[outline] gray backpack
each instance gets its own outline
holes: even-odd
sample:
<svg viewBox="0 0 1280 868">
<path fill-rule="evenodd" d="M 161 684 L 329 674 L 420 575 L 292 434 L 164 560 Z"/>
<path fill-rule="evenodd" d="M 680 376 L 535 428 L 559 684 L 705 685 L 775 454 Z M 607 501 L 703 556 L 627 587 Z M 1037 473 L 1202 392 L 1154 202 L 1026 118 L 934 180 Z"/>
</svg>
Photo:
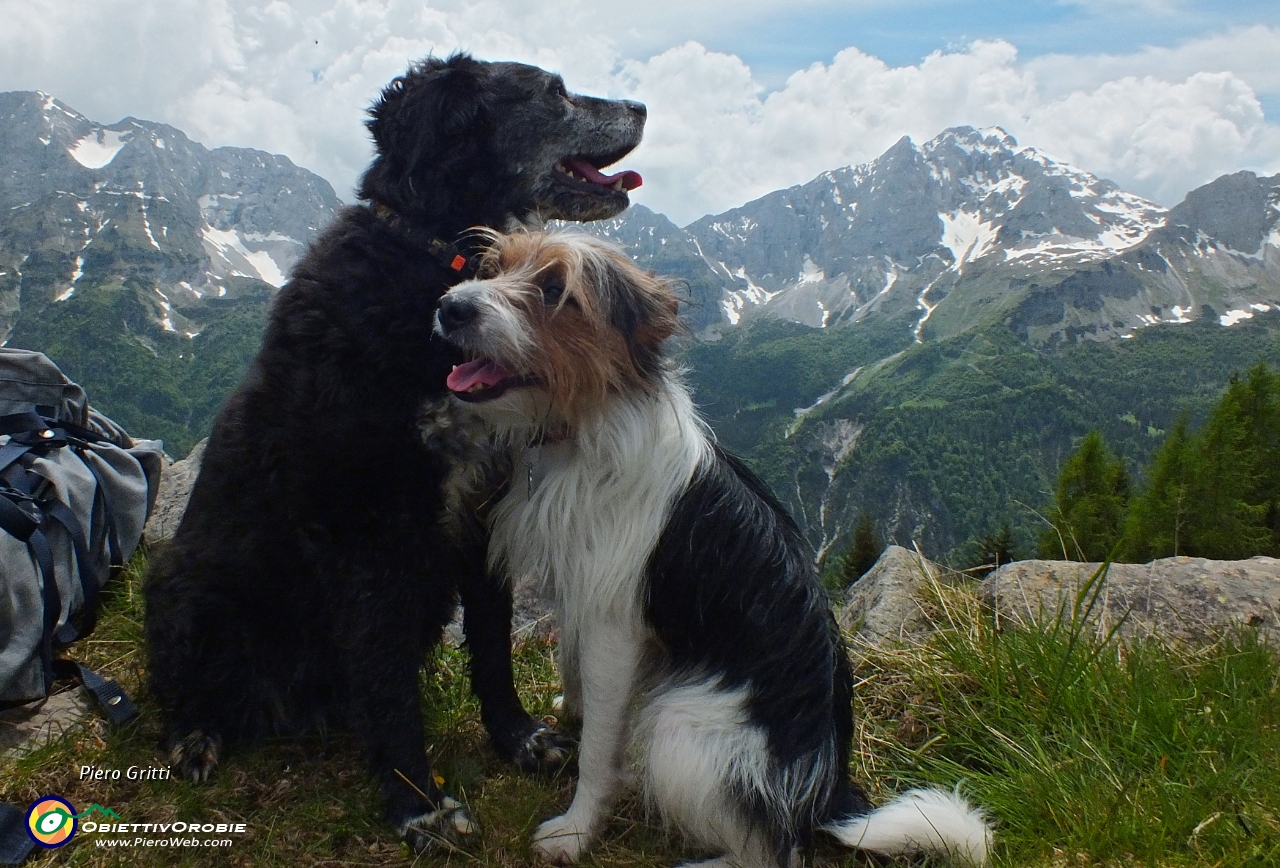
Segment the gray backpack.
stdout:
<svg viewBox="0 0 1280 868">
<path fill-rule="evenodd" d="M 143 527 L 156 495 L 163 456 L 161 441 L 133 441 L 120 427 L 88 406 L 85 393 L 42 354 L 32 351 L 0 348 L 0 706 L 30 701 L 47 696 L 56 677 L 78 676 L 99 700 L 110 718 L 118 722 L 132 715 L 132 705 L 117 685 L 72 662 L 56 659 L 55 652 L 93 629 L 101 586 L 128 561 L 140 540 Z"/>
</svg>

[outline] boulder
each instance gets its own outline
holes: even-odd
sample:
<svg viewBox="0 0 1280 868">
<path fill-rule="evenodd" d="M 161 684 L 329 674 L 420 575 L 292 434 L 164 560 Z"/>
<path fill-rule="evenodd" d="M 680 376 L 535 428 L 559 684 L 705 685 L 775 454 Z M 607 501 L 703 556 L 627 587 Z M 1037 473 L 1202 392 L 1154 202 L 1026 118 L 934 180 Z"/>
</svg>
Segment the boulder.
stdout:
<svg viewBox="0 0 1280 868">
<path fill-rule="evenodd" d="M 540 580 L 532 576 L 524 576 L 517 580 L 513 589 L 514 604 L 512 623 L 512 633 L 513 641 L 518 643 L 532 639 L 543 641 L 556 641 L 559 636 L 554 611 L 554 604 L 545 593 Z"/>
<path fill-rule="evenodd" d="M 155 543 L 172 537 L 176 531 L 183 515 L 199 470 L 207 439 L 200 441 L 186 458 L 168 465 L 163 470 L 156 502 L 144 529 L 144 538 L 149 543 Z"/>
<path fill-rule="evenodd" d="M 31 751 L 42 747 L 83 726 L 94 714 L 90 693 L 84 688 L 77 685 L 63 687 L 46 698 L 29 703 L 0 710 L 0 756 L 19 757 Z"/>
<path fill-rule="evenodd" d="M 1165 640 L 1201 642 L 1237 624 L 1256 628 L 1273 642 L 1280 640 L 1280 560 L 1259 556 L 1247 560 L 1219 561 L 1186 557 L 1164 558 L 1144 565 L 1112 564 L 1106 572 L 1088 621 L 1091 630 L 1105 635 L 1127 615 L 1118 632 L 1125 637 L 1153 637 Z M 1011 563 L 996 570 L 978 586 L 983 601 L 994 608 L 998 617 L 1021 623 L 1044 624 L 1065 609 L 1067 617 L 1081 590 L 1102 565 L 1095 563 L 1032 560 Z"/>
<path fill-rule="evenodd" d="M 513 612 L 511 625 L 512 641 L 515 646 L 530 640 L 542 642 L 558 640 L 558 634 L 553 604 L 542 592 L 541 584 L 532 577 L 526 576 L 517 580 L 513 589 Z M 444 629 L 443 640 L 448 646 L 459 647 L 464 645 L 463 610 L 460 605 L 455 611 L 452 620 Z"/>
<path fill-rule="evenodd" d="M 895 545 L 890 545 L 884 551 L 873 567 L 847 589 L 839 621 L 843 630 L 877 645 L 890 641 L 906 642 L 929 633 L 930 623 L 922 603 L 921 590 L 944 574 L 945 569 L 916 553 Z"/>
</svg>

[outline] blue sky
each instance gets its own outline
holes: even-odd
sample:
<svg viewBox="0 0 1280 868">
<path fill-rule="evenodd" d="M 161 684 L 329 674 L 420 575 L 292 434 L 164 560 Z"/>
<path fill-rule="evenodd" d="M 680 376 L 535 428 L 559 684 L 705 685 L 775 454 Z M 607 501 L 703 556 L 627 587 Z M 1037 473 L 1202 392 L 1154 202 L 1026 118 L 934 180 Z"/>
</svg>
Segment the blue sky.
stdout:
<svg viewBox="0 0 1280 868">
<path fill-rule="evenodd" d="M 792 71 L 816 61 L 827 62 L 841 49 L 854 45 L 892 65 L 914 64 L 932 52 L 967 44 L 978 39 L 1003 39 L 1016 45 L 1023 60 L 1054 52 L 1076 55 L 1131 53 L 1147 46 L 1171 47 L 1209 33 L 1256 24 L 1280 25 L 1280 2 L 1257 0 L 1229 2 L 1010 2 L 1006 0 L 978 3 L 962 0 L 906 0 L 902 2 L 849 2 L 816 4 L 805 10 L 768 9 L 760 16 L 710 29 L 700 40 L 711 49 L 739 54 L 761 78 L 777 86 Z"/>
<path fill-rule="evenodd" d="M 383 85 L 416 57 L 466 48 L 480 58 L 521 60 L 561 71 L 574 91 L 644 99 L 651 110 L 646 140 L 626 164 L 646 177 L 635 199 L 683 224 L 837 167 L 872 160 L 905 134 L 922 143 L 951 125 L 1001 126 L 1023 145 L 1036 148 L 1169 207 L 1189 190 L 1230 171 L 1280 172 L 1280 1 L 1213 4 L 1196 0 L 1061 0 L 1057 2 L 962 2 L 958 0 L 645 0 L 88 0 L 1 0 L 7 24 L 0 32 L 0 90 L 44 90 L 94 120 L 110 123 L 129 115 L 171 123 L 206 145 L 250 146 L 282 154 L 328 178 L 345 200 L 370 156 L 362 112 Z"/>
</svg>

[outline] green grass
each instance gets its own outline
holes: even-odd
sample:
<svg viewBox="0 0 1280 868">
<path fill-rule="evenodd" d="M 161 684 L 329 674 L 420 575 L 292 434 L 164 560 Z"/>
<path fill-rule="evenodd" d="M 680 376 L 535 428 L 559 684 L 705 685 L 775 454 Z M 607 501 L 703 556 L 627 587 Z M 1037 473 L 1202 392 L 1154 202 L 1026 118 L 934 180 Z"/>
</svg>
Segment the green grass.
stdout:
<svg viewBox="0 0 1280 868">
<path fill-rule="evenodd" d="M 1280 665 L 1275 654 L 1248 634 L 1228 636 L 1203 649 L 1177 649 L 1098 638 L 1068 618 L 1040 629 L 996 628 L 967 585 L 938 585 L 926 605 L 941 630 L 921 647 L 879 649 L 855 642 L 857 725 L 853 771 L 878 801 L 916 783 L 955 786 L 986 808 L 997 823 L 996 866 L 1267 866 L 1280 864 Z M 76 656 L 123 681 L 143 710 L 137 721 L 114 731 L 96 722 L 18 760 L 0 758 L 0 799 L 24 805 L 49 792 L 67 797 L 80 811 L 93 802 L 115 810 L 125 822 L 245 822 L 251 831 L 226 849 L 105 850 L 83 836 L 64 849 L 36 855 L 27 864 L 275 866 L 535 865 L 528 840 L 539 822 L 563 810 L 573 792 L 570 776 L 524 776 L 503 764 L 487 745 L 467 678 L 465 652 L 442 648 L 423 677 L 426 744 L 449 788 L 466 801 L 482 825 L 480 839 L 460 853 L 414 857 L 380 819 L 380 802 L 352 737 L 337 733 L 323 740 L 273 740 L 229 755 L 212 781 L 202 785 L 168 781 L 86 783 L 77 779 L 81 764 L 125 768 L 159 762 L 159 722 L 144 690 L 140 557 L 110 591 L 97 633 L 75 646 Z M 585 865 L 656 868 L 699 856 L 666 835 L 633 798 L 627 798 Z M 527 643 L 517 651 L 517 678 L 530 711 L 545 716 L 559 687 L 548 644 Z M 864 866 L 886 864 L 823 844 L 815 856 L 817 865 Z"/>
<path fill-rule="evenodd" d="M 1123 642 L 1087 628 L 1091 597 L 1084 595 L 1075 610 L 1039 628 L 998 628 L 971 593 L 938 587 L 934 617 L 943 627 L 922 649 L 865 649 L 859 673 L 866 683 L 857 692 L 863 729 L 860 748 L 867 775 L 887 775 L 904 784 L 955 781 L 996 819 L 1000 865 L 1077 864 L 1169 866 L 1280 866 L 1280 664 L 1274 651 L 1249 632 L 1229 633 L 1208 646 L 1172 648 L 1153 641 Z"/>
</svg>

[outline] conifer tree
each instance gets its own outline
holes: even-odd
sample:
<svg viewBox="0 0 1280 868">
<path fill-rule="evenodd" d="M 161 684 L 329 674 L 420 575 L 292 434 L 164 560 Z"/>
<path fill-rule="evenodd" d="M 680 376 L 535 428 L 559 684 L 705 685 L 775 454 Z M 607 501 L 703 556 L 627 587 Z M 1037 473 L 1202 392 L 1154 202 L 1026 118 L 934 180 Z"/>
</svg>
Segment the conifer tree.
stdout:
<svg viewBox="0 0 1280 868">
<path fill-rule="evenodd" d="M 1271 375 L 1265 364 L 1258 364 L 1249 373 L 1243 396 L 1243 409 L 1253 454 L 1252 482 L 1245 495 L 1246 502 L 1263 508 L 1262 524 L 1270 537 L 1270 551 L 1261 553 L 1280 553 L 1280 370 Z"/>
<path fill-rule="evenodd" d="M 1190 544 L 1191 488 L 1195 460 L 1194 443 L 1189 440 L 1186 429 L 1186 419 L 1178 420 L 1172 432 L 1153 458 L 1152 468 L 1145 491 L 1131 503 L 1126 530 L 1125 560 L 1135 562 L 1188 553 Z"/>
<path fill-rule="evenodd" d="M 841 578 L 842 586 L 847 587 L 862 577 L 878 560 L 884 549 L 884 545 L 875 529 L 874 521 L 870 513 L 863 511 L 855 530 L 853 541 L 843 560 Z"/>
<path fill-rule="evenodd" d="M 1257 377 L 1256 369 L 1247 382 L 1234 377 L 1197 437 L 1195 462 L 1189 493 L 1189 529 L 1188 554 L 1215 559 L 1238 559 L 1269 551 L 1274 540 L 1266 524 L 1268 510 L 1267 469 L 1260 466 L 1267 450 L 1262 447 L 1267 421 L 1267 394 L 1270 376 Z"/>
<path fill-rule="evenodd" d="M 1049 511 L 1049 520 L 1053 526 L 1042 531 L 1039 550 L 1041 557 L 1066 557 L 1073 560 L 1100 561 L 1110 557 L 1123 536 L 1130 483 L 1122 462 L 1111 454 L 1098 431 L 1087 434 L 1079 447 L 1064 464 L 1060 472 L 1055 500 Z"/>
<path fill-rule="evenodd" d="M 987 530 L 977 541 L 976 561 L 970 566 L 986 568 L 978 572 L 984 575 L 999 567 L 1012 562 L 1017 559 L 1016 545 L 1010 525 L 1006 520 L 997 531 Z"/>
<path fill-rule="evenodd" d="M 1154 458 L 1147 488 L 1132 504 L 1126 534 L 1126 557 L 1138 561 L 1178 554 L 1221 559 L 1235 559 L 1280 552 L 1280 373 L 1272 375 L 1264 365 L 1257 365 L 1243 380 L 1235 376 L 1196 436 L 1187 435 L 1185 421 L 1180 421 Z"/>
</svg>

